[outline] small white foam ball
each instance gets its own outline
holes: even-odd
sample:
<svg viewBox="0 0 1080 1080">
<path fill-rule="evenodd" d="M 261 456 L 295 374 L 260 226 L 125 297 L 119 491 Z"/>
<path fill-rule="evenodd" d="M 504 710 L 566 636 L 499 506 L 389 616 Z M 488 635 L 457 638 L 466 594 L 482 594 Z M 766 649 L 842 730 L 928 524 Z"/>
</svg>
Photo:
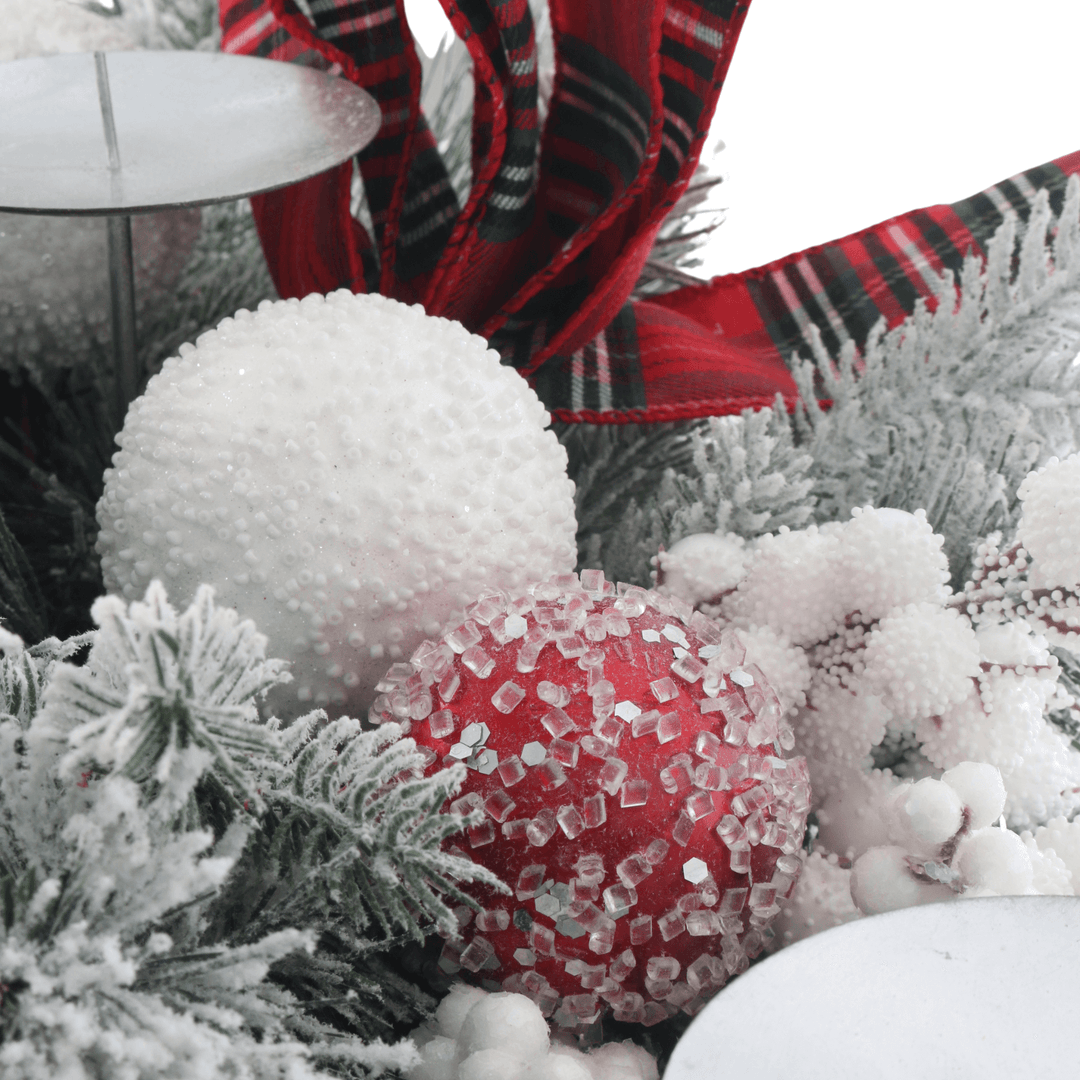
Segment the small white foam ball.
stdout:
<svg viewBox="0 0 1080 1080">
<path fill-rule="evenodd" d="M 593 1075 L 587 1064 L 587 1059 L 579 1051 L 561 1052 L 561 1048 L 553 1046 L 551 1051 L 544 1060 L 534 1063 L 529 1073 L 529 1080 L 593 1080 Z M 573 1049 L 568 1047 L 564 1049 L 570 1051 Z"/>
<path fill-rule="evenodd" d="M 683 538 L 656 557 L 658 589 L 662 594 L 679 597 L 695 607 L 704 602 L 715 602 L 723 594 L 734 588 L 745 573 L 746 555 L 745 540 L 736 534 L 705 533 L 691 535 Z"/>
<path fill-rule="evenodd" d="M 1027 476 L 1018 489 L 1018 494 L 1023 506 L 1023 513 L 1017 531 L 1018 538 L 1040 569 L 1042 576 L 1054 584 L 1069 588 L 1080 586 L 1080 453 L 1076 453 L 1061 461 L 1054 456 L 1043 467 Z"/>
<path fill-rule="evenodd" d="M 474 1005 L 464 1020 L 458 1039 L 463 1057 L 468 1057 L 481 1050 L 496 1049 L 527 1062 L 545 1055 L 548 1051 L 549 1041 L 548 1026 L 538 1006 L 524 995 L 509 993 L 494 993 L 486 996 Z"/>
<path fill-rule="evenodd" d="M 589 1052 L 587 1060 L 594 1080 L 658 1080 L 658 1071 L 655 1059 L 645 1050 L 629 1040 L 614 1042 L 607 1043 Z"/>
<path fill-rule="evenodd" d="M 407 1070 L 406 1074 L 409 1080 L 457 1080 L 457 1043 L 454 1039 L 436 1035 L 419 1047 L 420 1062 Z"/>
<path fill-rule="evenodd" d="M 981 671 L 976 639 L 969 622 L 954 611 L 927 603 L 907 605 L 882 619 L 869 635 L 864 655 L 865 670 L 862 678 L 900 720 L 910 720 L 939 713 L 950 705 L 963 701 L 971 693 L 972 681 Z"/>
<path fill-rule="evenodd" d="M 1054 851 L 1070 872 L 1073 890 L 1080 896 L 1080 819 L 1069 821 L 1063 815 L 1053 818 L 1035 831 L 1034 839 L 1041 851 Z"/>
<path fill-rule="evenodd" d="M 501 1049 L 489 1048 L 474 1053 L 461 1062 L 458 1072 L 458 1080 L 523 1080 L 527 1076 L 533 1076 L 528 1063 L 520 1058 Z"/>
<path fill-rule="evenodd" d="M 948 887 L 938 883 L 921 881 L 913 876 L 907 864 L 907 852 L 900 845 L 869 848 L 853 865 L 851 875 L 851 897 L 858 909 L 868 915 L 944 900 L 950 900 L 955 896 Z"/>
<path fill-rule="evenodd" d="M 768 626 L 796 645 L 808 645 L 827 640 L 838 632 L 847 613 L 842 587 L 843 569 L 837 556 L 840 548 L 839 526 L 828 525 L 795 531 L 782 529 L 776 534 L 767 534 L 754 541 L 746 572 L 735 592 L 725 598 L 721 605 L 722 615 L 742 626 Z"/>
<path fill-rule="evenodd" d="M 943 536 L 934 533 L 922 509 L 913 514 L 895 508 L 853 508 L 851 520 L 845 523 L 841 536 L 842 554 L 846 572 L 844 586 L 850 608 L 874 619 L 881 618 L 897 607 L 926 602 L 940 604 L 948 595 L 948 560 L 942 548 Z"/>
<path fill-rule="evenodd" d="M 1000 770 L 991 764 L 983 762 L 965 761 L 942 774 L 941 780 L 956 792 L 968 812 L 970 828 L 974 830 L 985 828 L 997 821 L 1004 809 L 1006 798 L 1006 791 Z"/>
<path fill-rule="evenodd" d="M 270 640 L 270 653 L 292 661 L 291 697 L 303 707 L 333 703 L 364 711 L 390 662 L 407 658 L 423 639 L 435 637 L 485 588 L 515 590 L 573 568 L 576 558 L 573 484 L 566 475 L 566 453 L 548 427 L 550 417 L 526 382 L 461 325 L 378 295 L 355 295 L 341 289 L 327 297 L 261 303 L 256 314 L 241 310 L 171 358 L 129 410 L 98 509 L 100 551 L 106 588 L 135 599 L 152 578 L 161 578 L 181 604 L 192 597 L 199 582 L 214 584 L 219 601 L 254 619 Z"/>
<path fill-rule="evenodd" d="M 778 633 L 769 626 L 755 626 L 737 632 L 746 649 L 745 662 L 759 667 L 773 689 L 785 711 L 795 706 L 803 706 L 806 702 L 806 691 L 810 688 L 811 676 L 810 663 L 803 648 L 791 644 L 784 635 Z"/>
<path fill-rule="evenodd" d="M 457 1039 L 466 1018 L 474 1005 L 487 996 L 487 992 L 477 987 L 463 983 L 455 983 L 436 1008 L 435 1018 L 440 1034 L 452 1039 Z"/>
<path fill-rule="evenodd" d="M 960 842 L 954 864 L 966 886 L 982 890 L 983 894 L 1012 895 L 1025 894 L 1032 888 L 1033 870 L 1031 859 L 1021 837 L 1007 829 L 988 827 L 970 833 Z"/>
<path fill-rule="evenodd" d="M 916 846 L 939 846 L 957 834 L 963 822 L 963 804 L 957 792 L 949 785 L 933 778 L 926 777 L 907 788 L 903 797 L 896 802 L 894 813 L 903 833 L 911 837 Z"/>
</svg>

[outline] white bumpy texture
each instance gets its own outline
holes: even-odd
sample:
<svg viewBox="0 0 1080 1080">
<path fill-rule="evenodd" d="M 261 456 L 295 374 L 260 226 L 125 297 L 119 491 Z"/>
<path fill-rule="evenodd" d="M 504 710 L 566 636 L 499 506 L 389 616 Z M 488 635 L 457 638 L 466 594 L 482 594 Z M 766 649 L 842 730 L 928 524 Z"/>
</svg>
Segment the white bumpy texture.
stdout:
<svg viewBox="0 0 1080 1080">
<path fill-rule="evenodd" d="M 292 700 L 365 710 L 388 663 L 406 656 L 425 638 L 438 637 L 482 588 L 518 589 L 573 567 L 576 557 L 573 485 L 566 475 L 566 453 L 548 428 L 549 416 L 527 383 L 461 325 L 377 295 L 342 292 L 260 304 L 257 314 L 242 310 L 172 357 L 129 410 L 98 509 L 100 551 L 106 587 L 129 598 L 141 595 L 151 578 L 163 578 L 178 603 L 190 600 L 200 582 L 211 583 L 221 602 L 256 620 L 275 655 L 292 661 Z M 299 711 L 286 701 L 274 701 L 280 712 Z"/>
<path fill-rule="evenodd" d="M 406 1080 L 658 1080 L 657 1062 L 648 1052 L 631 1042 L 609 1042 L 585 1054 L 566 1044 L 550 1042 L 548 1026 L 538 1006 L 527 996 L 511 993 L 488 993 L 474 986 L 455 985 L 437 1009 L 434 1021 L 414 1031 L 412 1037 L 420 1051 L 420 1062 L 405 1072 Z"/>
</svg>

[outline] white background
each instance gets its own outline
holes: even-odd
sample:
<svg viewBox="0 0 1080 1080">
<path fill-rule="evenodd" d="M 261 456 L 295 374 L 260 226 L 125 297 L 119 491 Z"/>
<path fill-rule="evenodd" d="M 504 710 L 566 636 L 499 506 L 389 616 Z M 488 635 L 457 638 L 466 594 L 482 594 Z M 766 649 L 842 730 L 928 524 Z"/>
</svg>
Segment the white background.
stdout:
<svg viewBox="0 0 1080 1080">
<path fill-rule="evenodd" d="M 727 208 L 727 219 L 706 248 L 706 274 L 740 270 L 848 233 L 914 207 L 958 200 L 1015 173 L 1080 148 L 1080 0 L 764 0 L 753 0 L 717 110 L 712 134 L 727 143 L 718 161 L 728 178 L 714 200 Z M 406 0 L 420 45 L 432 50 L 442 32 L 443 16 L 435 0 Z"/>
</svg>

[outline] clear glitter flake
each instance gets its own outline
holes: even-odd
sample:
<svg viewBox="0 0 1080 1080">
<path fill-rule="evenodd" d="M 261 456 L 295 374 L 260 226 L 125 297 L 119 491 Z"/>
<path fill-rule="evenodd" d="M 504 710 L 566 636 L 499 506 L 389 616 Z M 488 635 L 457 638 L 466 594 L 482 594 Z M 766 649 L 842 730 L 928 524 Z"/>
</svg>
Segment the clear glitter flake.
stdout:
<svg viewBox="0 0 1080 1080">
<path fill-rule="evenodd" d="M 453 745 L 448 753 L 450 757 L 463 761 L 469 758 L 473 752 L 473 748 L 466 744 L 460 742 Z"/>
<path fill-rule="evenodd" d="M 471 747 L 474 747 L 483 743 L 484 739 L 484 727 L 479 723 L 474 722 L 466 726 L 461 733 L 461 742 Z"/>
<path fill-rule="evenodd" d="M 491 775 L 496 769 L 499 763 L 497 753 L 491 749 L 485 749 L 475 756 L 474 762 L 476 770 L 483 775 Z"/>
<path fill-rule="evenodd" d="M 540 914 L 553 919 L 557 917 L 561 910 L 562 906 L 558 898 L 550 893 L 547 893 L 535 898 L 535 910 Z"/>
<path fill-rule="evenodd" d="M 723 709 L 723 702 L 715 698 L 705 697 L 699 703 L 699 710 L 702 715 L 708 715 Z"/>
<path fill-rule="evenodd" d="M 733 682 L 742 687 L 749 687 L 754 685 L 754 679 L 751 674 L 739 668 L 730 672 L 730 677 Z"/>
<path fill-rule="evenodd" d="M 586 931 L 577 920 L 563 917 L 556 924 L 556 933 L 571 939 L 576 939 L 585 935 Z"/>
<path fill-rule="evenodd" d="M 522 819 L 505 822 L 501 827 L 502 835 L 507 839 L 511 841 L 522 841 L 527 839 L 527 828 L 528 822 Z"/>
<path fill-rule="evenodd" d="M 511 681 L 507 681 L 492 695 L 491 702 L 496 709 L 504 714 L 508 714 L 525 698 L 525 690 Z"/>
<path fill-rule="evenodd" d="M 680 846 L 685 847 L 688 843 L 693 831 L 694 825 L 694 819 L 683 811 L 680 815 L 672 829 L 672 838 Z"/>
<path fill-rule="evenodd" d="M 635 704 L 628 700 L 616 703 L 613 714 L 625 722 L 632 723 L 636 718 L 642 714 L 642 710 Z"/>
<path fill-rule="evenodd" d="M 528 766 L 535 766 L 544 761 L 547 756 L 547 751 L 543 744 L 539 742 L 529 742 L 523 747 L 521 755 L 521 761 Z"/>
<path fill-rule="evenodd" d="M 641 631 L 642 638 L 647 642 L 654 643 L 658 643 L 662 640 L 659 632 L 652 629 L 646 629 Z"/>
<path fill-rule="evenodd" d="M 536 962 L 536 954 L 533 950 L 525 948 L 517 948 L 513 954 L 516 962 L 523 967 L 532 967 Z"/>
<path fill-rule="evenodd" d="M 668 641 L 680 645 L 685 648 L 689 648 L 689 643 L 682 628 L 672 624 L 668 624 L 662 628 L 661 633 Z"/>
<path fill-rule="evenodd" d="M 666 677 L 650 682 L 650 690 L 658 702 L 662 704 L 672 700 L 678 697 L 679 691 L 673 680 L 669 677 Z"/>
<path fill-rule="evenodd" d="M 707 864 L 699 858 L 694 857 L 683 863 L 682 870 L 684 879 L 692 884 L 699 884 L 709 876 L 709 872 Z"/>
<path fill-rule="evenodd" d="M 721 650 L 719 644 L 713 644 L 704 646 L 698 650 L 698 657 L 704 661 L 708 661 L 718 656 Z"/>
</svg>

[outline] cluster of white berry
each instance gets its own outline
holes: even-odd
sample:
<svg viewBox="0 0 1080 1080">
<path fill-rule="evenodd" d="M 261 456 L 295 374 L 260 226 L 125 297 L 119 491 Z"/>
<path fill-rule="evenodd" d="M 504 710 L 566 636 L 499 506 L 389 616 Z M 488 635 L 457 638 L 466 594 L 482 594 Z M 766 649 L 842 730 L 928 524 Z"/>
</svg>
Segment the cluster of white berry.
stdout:
<svg viewBox="0 0 1080 1080">
<path fill-rule="evenodd" d="M 819 826 L 817 845 L 778 928 L 786 941 L 866 913 L 959 896 L 1080 892 L 1080 821 L 1068 821 L 1080 806 L 1080 754 L 1049 714 L 1079 712 L 1060 680 L 1061 668 L 1052 646 L 1080 654 L 1080 454 L 1031 474 L 1019 490 L 1025 512 L 1012 545 L 989 536 L 976 551 L 974 574 L 960 594 L 949 589 L 947 559 L 924 514 L 869 508 L 855 509 L 850 521 L 769 535 L 749 543 L 731 534 L 689 536 L 655 559 L 658 589 L 690 601 L 742 635 L 749 659 L 761 668 L 790 712 L 799 750 L 808 757 Z M 884 742 L 909 749 L 896 772 L 874 769 L 872 751 Z"/>
<path fill-rule="evenodd" d="M 584 1053 L 567 1042 L 552 1042 L 548 1026 L 538 1005 L 520 993 L 489 993 L 477 987 L 457 983 L 439 1005 L 434 1020 L 413 1032 L 412 1037 L 418 1048 L 420 1059 L 406 1074 L 407 1080 L 628 1080 L 658 1080 L 659 1073 L 654 1057 L 633 1042 L 610 1042 Z"/>
</svg>

